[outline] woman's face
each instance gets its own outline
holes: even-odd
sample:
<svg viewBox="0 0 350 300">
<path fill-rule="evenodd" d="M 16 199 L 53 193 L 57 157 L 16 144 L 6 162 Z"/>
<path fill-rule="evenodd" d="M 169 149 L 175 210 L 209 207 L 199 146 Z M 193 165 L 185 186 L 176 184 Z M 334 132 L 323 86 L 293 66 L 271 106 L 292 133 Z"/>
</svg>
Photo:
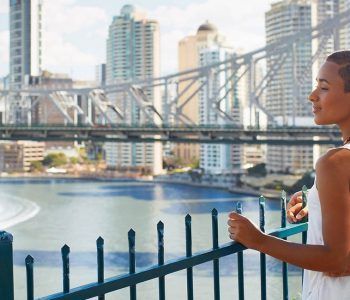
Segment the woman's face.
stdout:
<svg viewBox="0 0 350 300">
<path fill-rule="evenodd" d="M 339 125 L 350 122 L 350 92 L 346 93 L 344 91 L 344 84 L 343 80 L 338 73 L 340 66 L 332 62 L 325 62 L 321 67 L 316 78 L 317 84 L 315 88 L 310 95 L 309 99 L 312 103 L 312 108 L 314 115 L 314 120 L 317 125 L 324 125 L 335 124 Z"/>
</svg>

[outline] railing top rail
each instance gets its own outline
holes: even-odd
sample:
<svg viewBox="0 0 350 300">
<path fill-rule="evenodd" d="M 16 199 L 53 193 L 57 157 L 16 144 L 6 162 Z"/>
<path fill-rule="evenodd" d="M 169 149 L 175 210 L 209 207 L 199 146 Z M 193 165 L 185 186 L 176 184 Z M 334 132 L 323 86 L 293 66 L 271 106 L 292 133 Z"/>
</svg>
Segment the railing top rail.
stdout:
<svg viewBox="0 0 350 300">
<path fill-rule="evenodd" d="M 157 278 L 182 270 L 238 252 L 247 249 L 242 245 L 236 242 L 223 244 L 220 248 L 198 252 L 191 256 L 169 261 L 165 264 L 161 266 L 156 265 L 142 270 L 133 274 L 128 274 L 112 277 L 107 279 L 102 283 L 93 283 L 81 286 L 70 290 L 70 293 L 59 293 L 44 297 L 39 299 L 43 300 L 64 299 L 69 300 L 86 299 L 103 294 L 114 291 L 149 280 Z M 284 238 L 293 235 L 307 231 L 308 223 L 299 224 L 284 228 L 280 228 L 269 233 L 269 235 L 280 238 Z"/>
</svg>

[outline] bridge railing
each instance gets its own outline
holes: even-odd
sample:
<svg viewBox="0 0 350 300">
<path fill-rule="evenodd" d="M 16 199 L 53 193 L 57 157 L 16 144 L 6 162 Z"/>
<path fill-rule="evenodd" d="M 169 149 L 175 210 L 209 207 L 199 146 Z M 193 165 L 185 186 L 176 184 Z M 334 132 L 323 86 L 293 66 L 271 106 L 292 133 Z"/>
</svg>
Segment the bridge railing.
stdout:
<svg viewBox="0 0 350 300">
<path fill-rule="evenodd" d="M 238 299 L 244 299 L 244 257 L 243 253 L 246 248 L 241 244 L 232 242 L 219 246 L 218 241 L 218 211 L 214 208 L 211 213 L 212 221 L 212 248 L 192 254 L 192 233 L 191 226 L 192 222 L 190 214 L 185 216 L 186 244 L 186 256 L 166 262 L 164 260 L 164 225 L 161 221 L 157 224 L 158 242 L 158 264 L 141 270 L 136 271 L 135 231 L 131 229 L 128 233 L 129 251 L 129 273 L 105 279 L 104 274 L 104 240 L 100 237 L 96 240 L 97 254 L 97 282 L 91 283 L 74 288 L 70 288 L 70 268 L 69 259 L 70 249 L 68 245 L 61 247 L 63 276 L 62 281 L 62 292 L 39 298 L 44 300 L 63 299 L 81 300 L 96 297 L 100 300 L 105 299 L 105 294 L 125 288 L 129 288 L 130 300 L 137 300 L 137 284 L 158 278 L 158 298 L 161 300 L 165 299 L 165 276 L 183 270 L 187 270 L 187 299 L 195 299 L 193 284 L 193 266 L 213 261 L 213 280 L 214 284 L 213 299 L 220 300 L 220 270 L 219 259 L 225 256 L 237 254 L 238 282 Z M 5 300 L 17 299 L 14 292 L 12 235 L 3 231 L 0 235 L 0 299 Z M 307 223 L 301 223 L 294 225 L 286 226 L 286 195 L 283 191 L 281 198 L 281 228 L 268 233 L 273 236 L 284 239 L 290 236 L 301 233 L 303 243 L 306 242 Z M 27 300 L 34 299 L 34 258 L 28 254 L 25 260 L 27 284 Z M 266 299 L 267 295 L 266 276 L 266 255 L 260 252 L 260 279 L 261 299 Z M 282 263 L 283 299 L 288 299 L 288 269 L 286 263 Z M 260 229 L 265 232 L 265 198 L 261 195 L 259 202 Z M 304 205 L 306 202 L 306 188 L 303 192 Z M 239 202 L 237 211 L 241 213 Z"/>
</svg>

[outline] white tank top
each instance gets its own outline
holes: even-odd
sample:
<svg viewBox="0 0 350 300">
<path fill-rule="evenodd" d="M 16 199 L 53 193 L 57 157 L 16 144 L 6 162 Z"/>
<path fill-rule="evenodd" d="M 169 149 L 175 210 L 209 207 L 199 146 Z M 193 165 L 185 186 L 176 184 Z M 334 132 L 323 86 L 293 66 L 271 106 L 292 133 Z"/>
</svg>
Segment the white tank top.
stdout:
<svg viewBox="0 0 350 300">
<path fill-rule="evenodd" d="M 306 270 L 304 270 L 304 276 L 302 298 L 304 300 L 350 300 L 350 276 L 336 277 L 332 277 L 326 276 L 321 272 Z M 316 176 L 315 179 L 314 184 L 308 193 L 308 203 L 307 201 L 309 215 L 308 224 L 308 229 L 307 244 L 320 245 L 324 244 L 322 232 L 322 219 L 320 203 L 318 192 L 316 188 Z M 350 143 L 338 148 L 350 149 Z"/>
</svg>

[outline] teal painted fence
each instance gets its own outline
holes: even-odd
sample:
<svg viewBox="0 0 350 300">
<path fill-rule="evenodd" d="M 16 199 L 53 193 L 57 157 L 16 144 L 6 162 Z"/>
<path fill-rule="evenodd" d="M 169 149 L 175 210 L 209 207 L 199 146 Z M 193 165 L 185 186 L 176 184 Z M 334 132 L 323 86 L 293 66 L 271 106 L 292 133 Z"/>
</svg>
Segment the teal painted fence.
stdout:
<svg viewBox="0 0 350 300">
<path fill-rule="evenodd" d="M 158 242 L 158 264 L 141 270 L 136 271 L 136 252 L 135 247 L 136 233 L 132 229 L 128 232 L 129 252 L 129 273 L 105 279 L 104 274 L 104 240 L 100 237 L 96 240 L 97 254 L 97 281 L 92 283 L 74 288 L 70 288 L 70 270 L 69 259 L 70 249 L 68 245 L 64 245 L 61 250 L 62 258 L 62 292 L 41 298 L 46 300 L 61 299 L 68 299 L 77 300 L 96 297 L 100 300 L 105 299 L 105 294 L 124 288 L 129 288 L 131 300 L 137 300 L 137 284 L 154 279 L 159 279 L 159 300 L 165 299 L 166 275 L 183 270 L 187 270 L 187 300 L 196 299 L 193 287 L 193 266 L 213 261 L 213 299 L 220 300 L 220 258 L 229 255 L 237 255 L 238 269 L 238 299 L 244 300 L 244 246 L 236 242 L 232 242 L 219 246 L 218 241 L 218 210 L 212 209 L 212 248 L 192 254 L 192 233 L 191 226 L 192 222 L 190 214 L 185 217 L 186 246 L 186 256 L 168 262 L 164 262 L 164 225 L 161 221 L 157 224 Z M 16 299 L 14 293 L 13 268 L 13 250 L 12 246 L 13 236 L 3 230 L 0 234 L 0 300 L 11 300 Z M 307 223 L 302 223 L 286 226 L 286 195 L 283 191 L 281 198 L 281 228 L 270 232 L 270 235 L 284 239 L 295 234 L 302 234 L 302 242 L 306 242 Z M 28 254 L 25 260 L 27 284 L 27 300 L 34 299 L 35 288 L 34 283 L 34 258 Z M 266 254 L 260 253 L 260 279 L 261 299 L 266 299 Z M 282 263 L 283 299 L 289 299 L 288 292 L 288 264 Z M 259 197 L 259 203 L 260 229 L 265 232 L 265 197 Z M 303 207 L 306 203 L 306 188 L 303 188 Z M 242 213 L 242 204 L 238 203 L 236 209 L 237 213 Z"/>
</svg>

